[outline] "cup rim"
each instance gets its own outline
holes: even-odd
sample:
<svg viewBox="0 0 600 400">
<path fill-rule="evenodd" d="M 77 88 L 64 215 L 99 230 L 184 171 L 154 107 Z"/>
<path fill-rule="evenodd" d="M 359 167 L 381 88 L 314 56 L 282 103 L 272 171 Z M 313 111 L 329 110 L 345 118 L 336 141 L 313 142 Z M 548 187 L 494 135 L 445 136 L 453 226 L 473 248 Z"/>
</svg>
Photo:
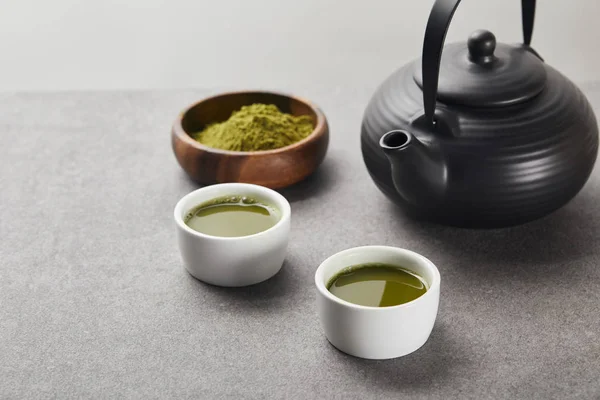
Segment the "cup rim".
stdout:
<svg viewBox="0 0 600 400">
<path fill-rule="evenodd" d="M 328 257 L 320 264 L 315 273 L 315 283 L 319 292 L 326 298 L 339 304 L 348 307 L 356 309 L 383 312 L 410 307 L 428 297 L 432 296 L 434 291 L 439 288 L 441 279 L 439 271 L 433 262 L 424 256 L 408 249 L 391 246 L 375 245 L 368 245 L 349 248 L 336 253 Z M 421 262 L 429 269 L 433 272 L 433 279 L 427 291 L 422 295 L 411 301 L 401 304 L 393 306 L 381 307 L 367 306 L 355 304 L 342 299 L 331 293 L 326 287 L 322 277 L 324 265 L 334 259 L 350 253 L 360 252 L 368 249 L 383 252 L 407 255 Z"/>
<path fill-rule="evenodd" d="M 277 229 L 289 220 L 291 215 L 291 208 L 289 202 L 284 196 L 272 189 L 258 185 L 246 183 L 222 183 L 202 187 L 191 192 L 183 196 L 176 204 L 174 210 L 174 219 L 179 228 L 194 236 L 206 239 L 228 241 L 236 241 L 252 239 L 269 233 Z M 218 187 L 237 189 L 251 188 L 260 192 L 264 195 L 267 201 L 273 198 L 273 206 L 277 207 L 281 213 L 281 216 L 277 223 L 268 229 L 251 235 L 229 237 L 225 237 L 210 235 L 196 231 L 189 227 L 183 220 L 183 204 L 191 197 L 200 192 L 205 192 L 210 190 L 214 190 Z"/>
</svg>

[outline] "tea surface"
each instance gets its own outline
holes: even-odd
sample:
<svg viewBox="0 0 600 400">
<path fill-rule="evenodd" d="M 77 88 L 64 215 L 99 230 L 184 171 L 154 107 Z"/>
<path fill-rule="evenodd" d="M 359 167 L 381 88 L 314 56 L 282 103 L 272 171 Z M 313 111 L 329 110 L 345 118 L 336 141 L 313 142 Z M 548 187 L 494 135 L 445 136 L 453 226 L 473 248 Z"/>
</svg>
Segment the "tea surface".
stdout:
<svg viewBox="0 0 600 400">
<path fill-rule="evenodd" d="M 190 228 L 198 232 L 213 236 L 226 237 L 239 237 L 251 235 L 264 231 L 274 226 L 279 221 L 279 216 L 274 208 L 250 198 L 238 196 L 232 196 L 215 199 L 198 206 L 188 213 L 184 221 Z"/>
<path fill-rule="evenodd" d="M 387 307 L 406 303 L 416 299 L 427 291 L 427 287 L 423 279 L 412 272 L 397 266 L 385 264 L 362 264 L 347 268 L 331 279 L 326 288 L 333 294 L 343 300 L 359 305 L 377 307 Z"/>
</svg>

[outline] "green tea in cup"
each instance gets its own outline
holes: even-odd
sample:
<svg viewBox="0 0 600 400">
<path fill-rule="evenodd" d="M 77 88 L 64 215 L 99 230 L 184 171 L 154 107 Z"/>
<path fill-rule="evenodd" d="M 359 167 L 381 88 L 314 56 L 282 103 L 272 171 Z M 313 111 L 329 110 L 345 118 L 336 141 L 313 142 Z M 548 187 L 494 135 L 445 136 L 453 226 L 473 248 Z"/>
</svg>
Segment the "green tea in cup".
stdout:
<svg viewBox="0 0 600 400">
<path fill-rule="evenodd" d="M 208 201 L 199 205 L 194 208 L 185 216 L 184 221 L 187 226 L 196 231 L 207 235 L 223 237 L 239 237 L 251 235 L 265 231 L 277 224 L 280 218 L 279 212 L 273 207 L 250 197 L 240 196 L 225 196 Z"/>
<path fill-rule="evenodd" d="M 376 307 L 386 307 L 400 305 L 416 299 L 427 291 L 427 287 L 423 278 L 408 270 L 398 266 L 378 263 L 349 266 L 331 278 L 326 287 L 332 294 L 341 299 L 357 305 Z"/>
</svg>

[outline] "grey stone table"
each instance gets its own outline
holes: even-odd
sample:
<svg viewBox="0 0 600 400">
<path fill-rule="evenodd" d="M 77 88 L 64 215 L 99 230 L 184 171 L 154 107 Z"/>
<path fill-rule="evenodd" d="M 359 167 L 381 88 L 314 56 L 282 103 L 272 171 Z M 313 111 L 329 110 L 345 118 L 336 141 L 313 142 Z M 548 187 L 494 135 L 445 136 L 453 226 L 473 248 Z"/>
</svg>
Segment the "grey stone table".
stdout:
<svg viewBox="0 0 600 400">
<path fill-rule="evenodd" d="M 197 187 L 183 174 L 170 151 L 169 126 L 181 108 L 213 91 L 58 93 L 0 95 L 0 398 L 232 398 L 438 398 L 600 398 L 600 168 L 596 168 L 585 188 L 570 204 L 547 218 L 516 228 L 487 231 L 460 230 L 417 222 L 404 217 L 375 187 L 364 168 L 359 149 L 359 129 L 362 112 L 373 89 L 323 88 L 286 88 L 317 101 L 329 118 L 332 138 L 326 161 L 312 178 L 283 192 L 293 206 L 293 229 L 287 259 L 281 272 L 266 283 L 242 289 L 216 288 L 195 280 L 184 271 L 176 245 L 172 211 L 177 199 Z M 313 275 L 320 261 L 339 250 L 368 243 L 409 247 L 435 261 L 442 275 L 442 293 L 438 319 L 428 343 L 416 353 L 398 360 L 365 361 L 342 354 L 327 343 L 316 317 Z M 600 111 L 600 85 L 583 85 L 595 108 Z"/>
</svg>

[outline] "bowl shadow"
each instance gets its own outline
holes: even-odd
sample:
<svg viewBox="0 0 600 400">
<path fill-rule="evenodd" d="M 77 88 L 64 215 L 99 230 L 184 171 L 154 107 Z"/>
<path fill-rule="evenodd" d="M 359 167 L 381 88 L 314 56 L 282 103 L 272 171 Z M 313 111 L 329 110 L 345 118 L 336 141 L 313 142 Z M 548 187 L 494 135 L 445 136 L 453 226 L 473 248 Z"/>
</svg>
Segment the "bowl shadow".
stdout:
<svg viewBox="0 0 600 400">
<path fill-rule="evenodd" d="M 339 363 L 348 374 L 355 375 L 355 381 L 367 381 L 369 387 L 375 386 L 395 390 L 400 390 L 408 388 L 428 390 L 434 385 L 453 380 L 457 376 L 466 377 L 466 371 L 469 364 L 468 353 L 466 345 L 453 338 L 446 326 L 438 322 L 434 328 L 430 337 L 423 347 L 412 353 L 403 357 L 387 360 L 368 360 L 354 357 L 337 350 L 334 346 L 330 345 L 332 357 Z"/>
<path fill-rule="evenodd" d="M 278 192 L 281 194 L 291 203 L 305 200 L 311 197 L 316 196 L 329 189 L 335 180 L 335 169 L 331 161 L 326 158 L 323 162 L 313 173 L 303 180 L 289 187 L 278 189 Z"/>
<path fill-rule="evenodd" d="M 281 194 L 291 203 L 302 201 L 320 194 L 329 189 L 335 180 L 335 169 L 332 164 L 325 159 L 324 161 L 313 173 L 303 180 L 291 186 L 275 190 Z M 211 185 L 201 184 L 193 179 L 182 170 L 180 173 L 181 186 L 184 186 L 188 192 Z"/>
</svg>

